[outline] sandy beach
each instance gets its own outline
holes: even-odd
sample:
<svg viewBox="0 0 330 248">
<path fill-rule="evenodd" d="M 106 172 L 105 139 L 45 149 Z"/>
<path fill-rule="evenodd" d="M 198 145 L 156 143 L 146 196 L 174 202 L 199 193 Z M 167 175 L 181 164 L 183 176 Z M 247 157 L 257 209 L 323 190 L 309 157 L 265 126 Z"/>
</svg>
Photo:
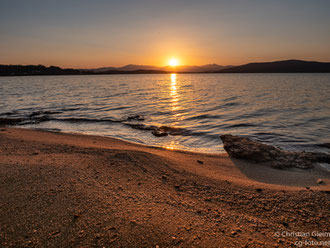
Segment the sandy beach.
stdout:
<svg viewBox="0 0 330 248">
<path fill-rule="evenodd" d="M 326 241 L 330 246 L 330 237 L 320 235 L 329 231 L 330 207 L 330 174 L 319 166 L 309 170 L 280 170 L 231 158 L 224 154 L 204 154 L 169 150 L 135 144 L 112 138 L 4 127 L 0 129 L 0 247 L 291 247 L 295 247 L 306 240 L 319 244 Z M 298 237 L 297 232 L 308 234 Z M 323 183 L 317 183 L 321 179 Z"/>
</svg>

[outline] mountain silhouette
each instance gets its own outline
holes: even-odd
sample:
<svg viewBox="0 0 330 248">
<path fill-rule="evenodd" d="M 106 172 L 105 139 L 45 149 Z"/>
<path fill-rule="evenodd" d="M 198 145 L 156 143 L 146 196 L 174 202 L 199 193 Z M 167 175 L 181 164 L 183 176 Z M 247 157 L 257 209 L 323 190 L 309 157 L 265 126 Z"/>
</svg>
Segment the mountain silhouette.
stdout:
<svg viewBox="0 0 330 248">
<path fill-rule="evenodd" d="M 0 65 L 0 76 L 15 76 L 36 75 L 77 75 L 82 74 L 82 72 L 78 70 L 72 69 L 63 69 L 59 67 L 53 66 L 45 67 L 47 66 L 39 65 L 25 65 L 27 66 L 19 65 Z"/>
<path fill-rule="evenodd" d="M 161 67 L 145 65 L 135 65 L 131 64 L 121 67 L 105 67 L 94 69 L 64 69 L 54 66 L 47 67 L 42 65 L 0 65 L 0 76 L 17 76 L 40 75 L 83 75 L 106 74 L 153 74 L 178 73 L 330 73 L 330 63 L 328 62 L 305 61 L 299 60 L 286 60 L 284 61 L 265 62 L 255 63 L 251 63 L 239 66 L 223 66 L 215 64 L 211 64 L 200 66 L 183 66 L 171 67 L 169 66 Z"/>
<path fill-rule="evenodd" d="M 255 63 L 251 63 L 239 66 L 235 66 L 230 68 L 223 69 L 218 71 L 220 73 L 321 73 L 330 72 L 330 63 L 328 62 L 305 61 L 299 60 L 287 60 L 283 61 L 265 62 Z"/>
<path fill-rule="evenodd" d="M 155 70 L 155 71 L 174 72 L 185 72 L 189 73 L 190 72 L 194 73 L 203 72 L 215 72 L 220 70 L 223 69 L 231 67 L 232 66 L 224 66 L 215 64 L 211 64 L 199 66 L 193 66 L 185 65 L 173 67 L 169 66 L 159 67 L 155 66 L 143 65 L 137 65 L 131 64 L 121 67 L 105 67 L 94 69 L 86 69 L 82 71 L 90 71 L 98 73 L 103 73 L 109 71 L 126 71 L 128 72 L 146 70 L 150 71 Z"/>
</svg>

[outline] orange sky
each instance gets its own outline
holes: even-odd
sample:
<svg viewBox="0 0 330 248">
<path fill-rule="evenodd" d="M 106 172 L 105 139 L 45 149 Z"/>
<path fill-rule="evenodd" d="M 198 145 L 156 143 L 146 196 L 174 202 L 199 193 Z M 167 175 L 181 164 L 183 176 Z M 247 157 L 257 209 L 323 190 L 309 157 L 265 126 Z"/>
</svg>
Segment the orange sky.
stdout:
<svg viewBox="0 0 330 248">
<path fill-rule="evenodd" d="M 2 0 L 0 15 L 0 64 L 40 64 L 76 68 L 93 68 L 107 66 L 123 66 L 127 64 L 138 64 L 163 66 L 168 64 L 169 59 L 173 57 L 178 58 L 181 64 L 196 65 L 215 63 L 223 65 L 238 65 L 250 62 L 294 59 L 330 61 L 330 35 L 329 31 L 330 16 L 327 12 L 330 8 L 330 1 L 317 0 L 265 1 L 260 0 L 250 1 L 192 1 L 154 1 L 142 0 L 138 2 L 122 0 L 117 2 L 101 0 L 94 4 L 87 0 L 47 1 L 36 0 L 26 1 L 17 1 Z"/>
</svg>

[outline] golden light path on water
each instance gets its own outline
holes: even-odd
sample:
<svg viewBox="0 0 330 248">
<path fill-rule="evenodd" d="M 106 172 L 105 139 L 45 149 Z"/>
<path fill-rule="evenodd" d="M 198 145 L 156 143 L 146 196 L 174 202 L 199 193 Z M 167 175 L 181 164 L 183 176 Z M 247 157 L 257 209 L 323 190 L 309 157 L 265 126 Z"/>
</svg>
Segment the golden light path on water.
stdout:
<svg viewBox="0 0 330 248">
<path fill-rule="evenodd" d="M 182 114 L 178 112 L 179 110 L 180 112 L 181 108 L 179 104 L 180 96 L 180 95 L 177 90 L 177 74 L 173 73 L 170 76 L 169 92 L 171 97 L 171 101 L 170 106 L 172 114 L 176 121 L 174 124 L 174 126 L 179 124 L 180 121 L 183 120 Z M 177 141 L 171 140 L 171 141 L 163 146 L 164 148 L 172 150 L 176 149 L 180 149 L 180 146 L 179 146 Z"/>
<path fill-rule="evenodd" d="M 177 91 L 177 78 L 176 80 L 177 75 L 175 74 L 171 74 L 170 94 L 171 96 L 171 110 L 174 117 L 174 118 L 178 121 L 173 124 L 178 124 L 179 121 L 183 120 L 182 114 L 178 112 L 181 108 L 179 105 L 179 100 L 180 96 Z"/>
</svg>

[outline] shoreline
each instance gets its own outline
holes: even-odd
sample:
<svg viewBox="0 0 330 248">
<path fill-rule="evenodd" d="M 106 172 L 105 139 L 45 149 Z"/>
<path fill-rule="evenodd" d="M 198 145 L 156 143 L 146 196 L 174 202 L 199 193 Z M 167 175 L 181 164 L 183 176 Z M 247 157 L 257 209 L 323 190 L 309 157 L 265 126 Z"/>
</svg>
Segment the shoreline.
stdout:
<svg viewBox="0 0 330 248">
<path fill-rule="evenodd" d="M 218 156 L 216 155 L 224 156 L 228 156 L 228 155 L 225 151 L 217 153 L 215 152 L 201 152 L 189 150 L 182 149 L 168 148 L 155 145 L 149 145 L 141 143 L 123 139 L 112 136 L 85 133 L 65 131 L 55 129 L 47 128 L 31 128 L 11 126 L 7 126 L 3 128 L 6 129 L 16 129 L 29 130 L 39 132 L 49 133 L 60 134 L 86 137 L 97 138 L 102 138 L 111 140 L 114 142 L 120 142 L 127 143 L 127 145 L 136 146 L 140 146 L 145 148 L 154 149 L 160 149 L 165 151 L 169 151 L 181 153 L 187 153 L 193 155 L 209 155 Z M 1 130 L 1 125 L 0 128 Z"/>
<path fill-rule="evenodd" d="M 10 128 L 26 129 L 31 130 L 39 131 L 43 132 L 58 133 L 77 135 L 97 137 L 102 137 L 112 139 L 119 141 L 126 142 L 133 145 L 141 146 L 149 148 L 160 149 L 168 150 L 170 151 L 181 152 L 185 153 L 185 152 L 194 154 L 223 155 L 227 155 L 227 154 L 223 148 L 223 151 L 216 152 L 198 151 L 191 150 L 188 148 L 185 149 L 184 146 L 182 149 L 170 148 L 164 146 L 150 145 L 137 142 L 130 140 L 126 140 L 122 138 L 117 137 L 98 134 L 79 132 L 65 131 L 57 129 L 45 128 L 31 128 L 11 126 Z"/>
<path fill-rule="evenodd" d="M 280 170 L 231 158 L 225 154 L 211 154 L 172 150 L 133 143 L 114 138 L 107 137 L 7 127 L 0 127 L 0 209 L 1 221 L 0 244 L 4 247 L 19 246 L 54 247 L 59 245 L 69 247 L 77 246 L 136 247 L 144 246 L 153 247 L 166 247 L 170 246 L 191 247 L 243 246 L 247 244 L 251 247 L 270 246 L 288 246 L 294 242 L 294 237 L 274 237 L 275 231 L 327 231 L 329 215 L 330 174 L 317 166 L 310 170 Z M 316 182 L 321 178 L 325 184 L 321 185 Z"/>
<path fill-rule="evenodd" d="M 330 188 L 330 174 L 328 170 L 315 162 L 313 169 L 306 169 L 288 168 L 284 170 L 275 169 L 261 163 L 232 158 L 226 152 L 214 153 L 201 152 L 168 148 L 138 143 L 114 137 L 70 132 L 65 132 L 54 130 L 47 130 L 35 128 L 6 127 L 0 128 L 0 130 L 7 129 L 10 133 L 13 131 L 17 134 L 22 135 L 21 138 L 31 140 L 35 139 L 30 135 L 43 133 L 36 141 L 49 143 L 77 145 L 86 148 L 112 149 L 114 148 L 119 150 L 124 149 L 143 151 L 164 157 L 169 157 L 173 154 L 179 154 L 190 157 L 196 157 L 196 161 L 200 158 L 211 158 L 212 163 L 218 158 L 222 160 L 221 162 L 229 163 L 231 168 L 230 172 L 233 173 L 233 168 L 239 169 L 240 176 L 236 183 L 241 183 L 242 179 L 258 185 L 261 185 L 267 188 L 280 189 L 283 187 L 287 189 L 299 190 L 315 186 L 314 190 L 320 190 Z M 317 178 L 297 178 L 297 175 L 310 175 L 315 173 L 319 176 L 325 176 L 326 185 L 317 184 Z M 68 140 L 60 140 L 56 139 L 52 141 L 48 140 L 51 134 L 58 136 L 64 136 Z M 189 167 L 185 167 L 181 165 L 183 169 L 193 173 L 197 173 L 196 169 Z M 217 166 L 211 166 L 207 172 L 211 174 L 211 169 L 218 170 Z M 288 182 L 276 179 L 283 179 L 283 175 L 288 176 Z M 275 173 L 275 178 L 271 178 L 268 182 L 265 177 L 273 177 Z M 220 180 L 227 180 L 228 178 L 221 177 Z M 96 140 L 101 141 L 101 144 L 96 144 Z M 204 171 L 202 176 L 208 176 Z M 238 174 L 236 170 L 234 175 Z M 228 180 L 234 180 L 232 177 Z M 90 141 L 87 143 L 81 143 L 83 142 Z M 179 162 L 174 160 L 174 163 Z M 230 168 L 227 165 L 226 169 Z"/>
</svg>

